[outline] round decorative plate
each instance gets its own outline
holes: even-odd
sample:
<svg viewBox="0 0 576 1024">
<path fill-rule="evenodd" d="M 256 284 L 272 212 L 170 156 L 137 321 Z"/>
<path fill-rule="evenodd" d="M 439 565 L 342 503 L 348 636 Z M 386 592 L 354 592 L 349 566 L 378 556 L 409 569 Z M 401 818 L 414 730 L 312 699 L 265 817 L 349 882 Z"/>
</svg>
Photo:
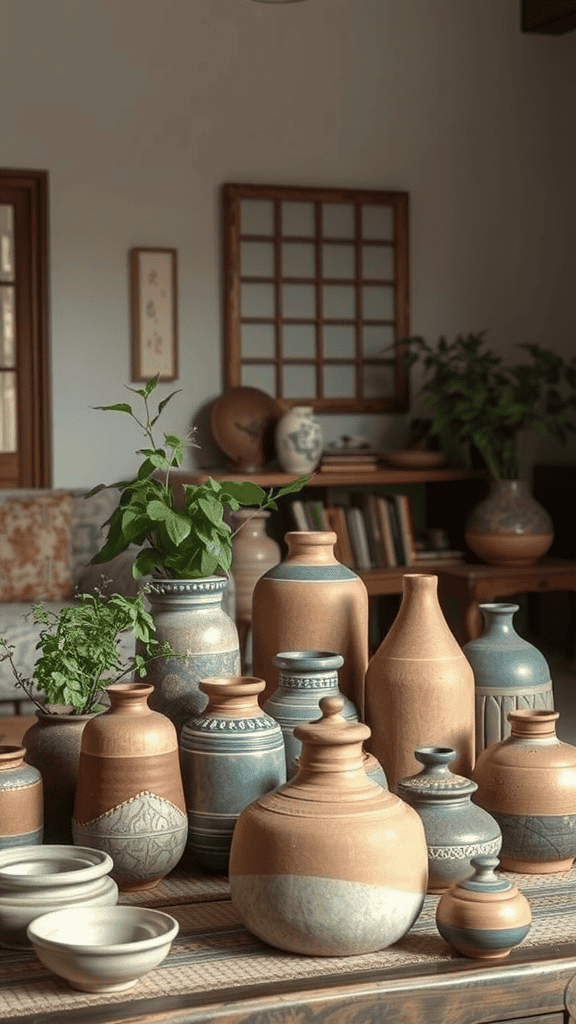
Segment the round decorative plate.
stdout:
<svg viewBox="0 0 576 1024">
<path fill-rule="evenodd" d="M 402 449 L 385 452 L 383 455 L 384 460 L 391 465 L 399 468 L 418 469 L 434 468 L 443 465 L 445 461 L 445 457 L 442 452 L 432 450 L 420 449 Z"/>
<path fill-rule="evenodd" d="M 231 461 L 235 470 L 248 473 L 262 470 L 267 462 L 274 457 L 274 427 L 285 411 L 281 403 L 266 393 L 256 388 L 239 386 L 228 390 L 215 401 L 211 415 L 211 429 L 216 444 Z"/>
</svg>

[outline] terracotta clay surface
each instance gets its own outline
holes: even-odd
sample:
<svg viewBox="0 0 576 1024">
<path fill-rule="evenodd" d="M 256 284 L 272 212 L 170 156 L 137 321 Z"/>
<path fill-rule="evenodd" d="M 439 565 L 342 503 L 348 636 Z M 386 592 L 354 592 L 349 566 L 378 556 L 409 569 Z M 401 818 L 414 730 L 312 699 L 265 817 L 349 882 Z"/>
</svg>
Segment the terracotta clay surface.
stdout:
<svg viewBox="0 0 576 1024">
<path fill-rule="evenodd" d="M 50 844 L 69 844 L 73 842 L 71 823 L 74 803 L 82 736 L 86 724 L 93 719 L 94 715 L 47 714 L 37 713 L 36 722 L 25 732 L 22 743 L 26 750 L 26 761 L 38 769 L 43 777 L 44 825 L 44 842 Z"/>
<path fill-rule="evenodd" d="M 0 850 L 15 846 L 42 844 L 43 830 L 43 789 L 42 776 L 36 768 L 24 762 L 26 752 L 24 748 L 19 746 L 0 745 Z"/>
</svg>

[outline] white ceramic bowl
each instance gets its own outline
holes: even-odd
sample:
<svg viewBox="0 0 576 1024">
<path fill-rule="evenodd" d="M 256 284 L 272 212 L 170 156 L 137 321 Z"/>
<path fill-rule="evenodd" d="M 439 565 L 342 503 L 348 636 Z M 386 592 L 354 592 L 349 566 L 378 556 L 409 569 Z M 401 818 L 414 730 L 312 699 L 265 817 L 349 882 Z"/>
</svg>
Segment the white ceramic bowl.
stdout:
<svg viewBox="0 0 576 1024">
<path fill-rule="evenodd" d="M 0 850 L 0 945 L 9 948 L 19 948 L 30 945 L 26 935 L 27 925 L 34 919 L 49 912 L 75 906 L 114 906 L 118 901 L 118 887 L 108 874 L 113 868 L 112 858 L 103 851 L 69 845 L 39 845 L 16 847 Z"/>
<path fill-rule="evenodd" d="M 28 937 L 38 957 L 47 968 L 67 981 L 73 988 L 88 992 L 115 992 L 131 988 L 140 977 L 156 967 L 165 959 L 179 930 L 179 923 L 168 914 L 143 907 L 117 906 L 110 908 L 79 908 L 52 912 L 34 920 L 27 928 Z"/>
</svg>

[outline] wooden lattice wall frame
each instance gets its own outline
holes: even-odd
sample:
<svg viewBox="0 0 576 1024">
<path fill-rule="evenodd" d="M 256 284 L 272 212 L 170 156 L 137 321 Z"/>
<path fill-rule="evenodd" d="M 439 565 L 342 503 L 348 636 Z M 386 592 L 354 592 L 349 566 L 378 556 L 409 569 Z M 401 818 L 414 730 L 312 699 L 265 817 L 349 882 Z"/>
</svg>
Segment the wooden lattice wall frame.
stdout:
<svg viewBox="0 0 576 1024">
<path fill-rule="evenodd" d="M 408 192 L 238 184 L 223 185 L 223 208 L 225 387 L 248 386 L 260 388 L 289 405 L 311 403 L 318 412 L 402 412 L 408 408 L 408 376 L 402 365 L 403 349 L 396 343 L 409 336 Z"/>
</svg>

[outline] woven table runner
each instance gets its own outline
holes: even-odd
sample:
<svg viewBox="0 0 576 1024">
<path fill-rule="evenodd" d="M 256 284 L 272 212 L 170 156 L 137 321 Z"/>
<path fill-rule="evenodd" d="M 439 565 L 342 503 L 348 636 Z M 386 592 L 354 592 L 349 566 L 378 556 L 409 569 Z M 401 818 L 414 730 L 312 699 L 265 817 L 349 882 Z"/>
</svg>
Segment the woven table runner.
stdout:
<svg viewBox="0 0 576 1024">
<path fill-rule="evenodd" d="M 443 941 L 435 927 L 435 913 L 438 897 L 427 895 L 421 914 L 408 934 L 393 946 L 375 953 L 349 957 L 305 957 L 281 952 L 259 941 L 243 927 L 229 898 L 228 881 L 223 877 L 195 876 L 178 871 L 151 890 L 132 895 L 122 894 L 119 902 L 164 909 L 179 921 L 180 931 L 167 958 L 161 966 L 138 981 L 133 988 L 121 993 L 101 995 L 76 992 L 40 964 L 33 951 L 0 950 L 0 1021 L 36 1014 L 51 1024 L 65 1013 L 80 1008 L 125 1003 L 136 1000 L 299 979 L 303 980 L 347 973 L 352 981 L 355 973 L 376 970 L 385 974 L 410 965 L 439 963 L 462 958 Z M 560 945 L 576 941 L 576 867 L 562 874 L 543 876 L 502 873 L 525 894 L 532 906 L 533 925 L 522 947 Z"/>
</svg>

